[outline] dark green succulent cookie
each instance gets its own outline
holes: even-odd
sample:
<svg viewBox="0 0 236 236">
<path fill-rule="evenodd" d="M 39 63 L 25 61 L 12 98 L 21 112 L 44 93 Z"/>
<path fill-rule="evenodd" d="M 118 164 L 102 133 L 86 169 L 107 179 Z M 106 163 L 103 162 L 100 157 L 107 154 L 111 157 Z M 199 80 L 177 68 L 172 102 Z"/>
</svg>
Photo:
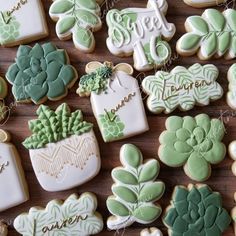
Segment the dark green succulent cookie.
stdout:
<svg viewBox="0 0 236 236">
<path fill-rule="evenodd" d="M 76 81 L 78 77 L 75 68 L 70 65 L 68 57 L 66 51 L 62 49 L 58 49 L 51 43 L 47 43 L 42 45 L 37 44 L 32 48 L 29 46 L 22 45 L 18 48 L 16 60 L 15 58 L 16 63 L 10 66 L 7 72 L 6 77 L 9 82 L 13 85 L 12 90 L 14 96 L 17 102 L 25 102 L 32 101 L 36 104 L 44 103 L 47 99 L 52 100 L 58 100 L 67 95 L 68 89 L 72 87 Z"/>
</svg>

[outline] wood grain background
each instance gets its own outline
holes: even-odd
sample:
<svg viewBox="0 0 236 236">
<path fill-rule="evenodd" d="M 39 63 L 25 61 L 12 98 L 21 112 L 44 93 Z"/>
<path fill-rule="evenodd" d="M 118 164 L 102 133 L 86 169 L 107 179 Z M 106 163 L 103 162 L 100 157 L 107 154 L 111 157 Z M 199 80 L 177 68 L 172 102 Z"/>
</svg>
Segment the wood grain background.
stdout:
<svg viewBox="0 0 236 236">
<path fill-rule="evenodd" d="M 106 199 L 111 193 L 112 180 L 110 174 L 111 170 L 115 167 L 120 165 L 119 156 L 119 150 L 123 143 L 132 143 L 138 146 L 142 151 L 145 158 L 158 158 L 157 153 L 159 144 L 158 139 L 160 134 L 164 129 L 164 125 L 167 115 L 162 115 L 154 116 L 147 111 L 149 126 L 150 124 L 150 131 L 141 135 L 123 141 L 106 144 L 103 142 L 92 112 L 89 98 L 81 98 L 77 96 L 75 92 L 78 83 L 77 82 L 66 98 L 58 102 L 47 102 L 46 104 L 55 109 L 61 102 L 67 102 L 73 110 L 78 108 L 83 111 L 85 119 L 95 124 L 95 131 L 99 141 L 102 161 L 102 168 L 99 175 L 89 182 L 77 188 L 68 191 L 52 193 L 46 192 L 39 185 L 33 171 L 28 152 L 21 144 L 24 139 L 30 135 L 27 124 L 28 120 L 35 118 L 36 105 L 28 104 L 24 105 L 20 104 L 14 105 L 11 111 L 11 115 L 8 121 L 2 128 L 11 132 L 13 141 L 20 153 L 29 187 L 30 195 L 30 200 L 24 204 L 0 213 L 0 219 L 3 219 L 10 224 L 10 236 L 18 235 L 14 230 L 12 224 L 15 217 L 22 212 L 28 211 L 31 206 L 45 206 L 48 201 L 56 198 L 65 199 L 72 193 L 82 193 L 86 191 L 94 192 L 98 198 L 99 207 L 98 209 L 102 214 L 105 221 L 109 215 L 105 203 Z M 55 33 L 55 24 L 47 15 L 47 20 L 50 30 L 50 36 L 40 43 L 51 41 L 55 43 L 58 47 L 66 49 L 70 57 L 72 63 L 76 68 L 80 76 L 84 74 L 85 64 L 93 60 L 103 61 L 105 60 L 112 61 L 116 64 L 122 62 L 132 63 L 132 58 L 119 58 L 111 55 L 107 49 L 105 42 L 107 35 L 107 27 L 103 18 L 103 29 L 95 34 L 97 44 L 94 53 L 85 55 L 76 50 L 71 41 L 59 41 Z M 171 43 L 173 51 L 173 59 L 171 65 L 168 66 L 168 70 L 172 69 L 175 65 L 189 66 L 199 61 L 197 57 L 185 58 L 176 57 L 175 47 L 176 41 L 185 31 L 183 26 L 186 18 L 191 15 L 200 15 L 204 9 L 194 9 L 184 4 L 182 0 L 168 0 L 169 8 L 167 15 L 168 21 L 176 24 L 177 32 Z M 230 211 L 234 204 L 233 195 L 236 189 L 235 178 L 231 171 L 231 167 L 232 161 L 226 156 L 225 160 L 220 164 L 213 167 L 213 172 L 211 178 L 206 182 L 213 190 L 218 191 L 222 194 L 224 207 Z M 227 105 L 225 95 L 222 99 L 210 104 L 208 107 L 196 107 L 192 110 L 188 112 L 181 112 L 177 111 L 171 114 L 180 116 L 189 115 L 194 116 L 201 113 L 206 113 L 212 117 L 221 119 L 225 122 L 226 132 L 224 142 L 227 146 L 232 140 L 236 139 L 236 111 L 232 111 Z M 166 191 L 164 196 L 159 202 L 164 209 L 169 203 L 174 186 L 179 184 L 186 185 L 194 182 L 184 175 L 183 168 L 179 168 L 174 169 L 161 165 L 161 169 L 159 177 L 166 185 Z M 145 7 L 147 0 L 107 0 L 107 4 L 103 5 L 103 16 L 114 3 L 114 8 L 120 9 L 130 7 Z M 14 62 L 17 48 L 0 48 L 0 75 L 4 76 L 10 64 Z M 223 87 L 226 94 L 228 84 L 226 76 L 229 68 L 235 61 L 228 61 L 222 59 L 209 61 L 217 66 L 220 71 L 219 82 Z M 122 235 L 129 236 L 139 236 L 140 231 L 147 226 L 135 224 L 127 229 L 116 232 L 107 230 L 106 225 L 100 236 Z M 161 219 L 159 219 L 149 226 L 159 227 L 166 234 L 166 229 L 163 225 Z M 10 91 L 6 101 L 8 105 L 14 103 L 14 99 Z M 47 14 L 51 1 L 47 0 L 43 0 L 44 7 Z M 230 236 L 234 235 L 232 225 L 224 235 Z M 140 74 L 136 73 L 140 82 L 145 75 Z M 223 10 L 226 6 L 216 7 Z M 232 1 L 229 5 L 233 8 Z M 155 73 L 152 71 L 146 75 Z"/>
</svg>

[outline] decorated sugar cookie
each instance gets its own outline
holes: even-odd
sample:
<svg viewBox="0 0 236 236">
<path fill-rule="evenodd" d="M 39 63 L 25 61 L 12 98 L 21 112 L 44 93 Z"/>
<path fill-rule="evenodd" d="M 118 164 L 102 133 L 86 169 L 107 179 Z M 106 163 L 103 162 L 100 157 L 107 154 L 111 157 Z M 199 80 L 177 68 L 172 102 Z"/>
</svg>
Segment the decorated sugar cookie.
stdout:
<svg viewBox="0 0 236 236">
<path fill-rule="evenodd" d="M 10 143 L 10 135 L 6 132 L 4 130 L 0 130 L 0 184 L 1 188 L 0 195 L 0 212 L 10 208 L 14 207 L 23 203 L 29 199 L 28 189 L 21 163 L 19 155 L 14 145 Z"/>
<path fill-rule="evenodd" d="M 98 62 L 92 62 L 86 65 L 86 71 L 87 75 L 83 76 L 80 80 L 77 92 L 80 96 L 90 96 L 93 112 L 97 121 L 104 140 L 105 142 L 109 142 L 122 139 L 142 133 L 149 129 L 140 91 L 138 81 L 132 76 L 133 72 L 133 69 L 130 65 L 123 63 L 113 66 L 112 63 L 106 62 L 102 64 Z"/>
<path fill-rule="evenodd" d="M 98 234 L 103 228 L 103 223 L 102 216 L 96 211 L 97 207 L 97 199 L 95 195 L 91 193 L 85 193 L 78 197 L 75 193 L 69 197 L 63 202 L 59 200 L 53 200 L 48 203 L 45 209 L 40 207 L 34 207 L 29 210 L 29 213 L 24 213 L 20 215 L 15 219 L 14 224 L 15 229 L 23 236 L 29 236 L 27 235 L 38 236 L 46 235 L 49 236 L 70 236 L 68 235 L 86 236 Z"/>
<path fill-rule="evenodd" d="M 108 32 L 109 36 L 107 40 L 107 46 L 111 53 L 118 56 L 129 56 L 133 55 L 134 59 L 134 66 L 137 71 L 145 71 L 160 67 L 168 61 L 171 55 L 171 49 L 169 45 L 163 38 L 169 40 L 174 36 L 176 29 L 174 25 L 167 22 L 165 15 L 167 14 L 168 5 L 166 0 L 149 0 L 146 8 L 128 8 L 121 11 L 113 9 L 108 12 L 106 20 L 108 25 L 109 30 Z"/>
<path fill-rule="evenodd" d="M 185 3 L 193 7 L 200 8 L 208 7 L 213 6 L 219 6 L 223 3 L 227 1 L 225 0 L 184 0 Z"/>
<path fill-rule="evenodd" d="M 198 52 L 198 55 L 201 60 L 207 60 L 213 57 L 213 56 L 218 58 L 223 56 L 227 59 L 232 59 L 236 57 L 236 37 L 235 33 L 236 25 L 236 10 L 232 9 L 228 9 L 223 12 L 221 12 L 215 9 L 208 9 L 200 16 L 194 16 L 188 17 L 185 23 L 185 26 L 187 33 L 180 38 L 177 43 L 177 50 L 180 55 L 185 56 L 189 56 L 193 55 Z"/>
<path fill-rule="evenodd" d="M 231 212 L 231 216 L 233 221 L 234 227 L 234 232 L 236 235 L 236 207 L 234 207 Z M 234 197 L 235 203 L 236 201 L 236 194 L 235 192 Z"/>
<path fill-rule="evenodd" d="M 140 236 L 163 236 L 162 232 L 158 229 L 154 227 L 153 227 L 149 229 L 148 228 L 141 231 Z"/>
<path fill-rule="evenodd" d="M 228 76 L 229 86 L 228 88 L 229 90 L 227 94 L 227 102 L 230 107 L 235 110 L 236 110 L 236 64 L 233 64 L 230 68 L 228 72 Z"/>
<path fill-rule="evenodd" d="M 232 141 L 234 142 L 231 142 L 228 148 L 229 155 L 234 161 L 233 165 L 232 166 L 232 171 L 235 176 L 236 176 L 236 141 Z"/>
<path fill-rule="evenodd" d="M 165 184 L 160 181 L 155 181 L 159 173 L 160 167 L 158 161 L 155 159 L 146 160 L 143 164 L 143 159 L 142 154 L 138 148 L 131 144 L 124 144 L 120 151 L 120 159 L 123 166 L 115 168 L 112 172 L 112 177 L 115 183 L 112 188 L 113 195 L 108 198 L 106 203 L 109 211 L 112 215 L 107 219 L 107 225 L 109 229 L 114 230 L 124 228 L 129 226 L 136 222 L 143 224 L 148 224 L 156 220 L 161 214 L 162 210 L 159 205 L 153 203 L 161 198 L 165 190 Z"/>
<path fill-rule="evenodd" d="M 0 78 L 0 122 L 5 119 L 6 116 L 8 112 L 7 107 L 5 105 L 4 98 L 7 96 L 8 90 L 7 84 L 5 80 L 1 77 Z"/>
<path fill-rule="evenodd" d="M 186 116 L 184 117 L 172 116 L 167 118 L 165 126 L 166 126 L 166 130 L 160 135 L 159 139 L 161 146 L 159 147 L 158 154 L 161 161 L 171 167 L 179 167 L 184 166 L 185 173 L 192 179 L 196 181 L 205 181 L 211 176 L 211 164 L 218 164 L 224 159 L 226 152 L 226 146 L 221 142 L 224 136 L 225 130 L 223 122 L 218 119 L 210 119 L 208 115 L 204 114 L 200 114 L 195 117 Z"/>
<path fill-rule="evenodd" d="M 55 112 L 48 107 L 41 104 L 37 111 L 38 119 L 29 121 L 29 127 L 32 132 L 32 136 L 28 137 L 23 144 L 29 151 L 30 156 L 35 173 L 38 180 L 42 187 L 47 191 L 57 191 L 66 190 L 82 184 L 88 181 L 97 175 L 100 169 L 100 156 L 98 144 L 93 129 L 93 125 L 83 120 L 82 112 L 78 110 L 71 112 L 69 106 L 64 103 L 57 108 Z"/>
<path fill-rule="evenodd" d="M 214 192 L 206 185 L 201 185 L 199 184 L 195 185 L 189 184 L 187 188 L 183 186 L 176 186 L 172 196 L 171 205 L 167 208 L 163 217 L 163 222 L 168 228 L 168 236 L 177 235 L 188 235 L 217 236 L 221 236 L 228 227 L 231 221 L 230 217 L 227 211 L 223 208 L 222 203 L 222 199 L 220 193 Z"/>
<path fill-rule="evenodd" d="M 150 111 L 157 114 L 163 112 L 167 114 L 173 111 L 178 108 L 184 111 L 187 111 L 191 109 L 196 105 L 206 106 L 212 101 L 216 100 L 222 97 L 223 93 L 223 90 L 219 83 L 216 82 L 219 72 L 217 68 L 213 65 L 206 65 L 202 66 L 199 64 L 195 64 L 188 69 L 179 65 L 170 72 L 171 73 L 159 71 L 153 76 L 149 76 L 144 79 L 142 83 L 142 87 L 145 92 L 149 95 L 147 102 L 147 106 Z"/>
<path fill-rule="evenodd" d="M 54 0 L 49 10 L 49 13 L 52 19 L 57 22 L 56 27 L 56 32 L 58 37 L 62 40 L 67 40 L 71 38 L 73 39 L 73 42 L 76 48 L 82 51 L 87 52 L 92 52 L 95 47 L 95 41 L 94 37 L 93 32 L 100 30 L 102 26 L 102 23 L 100 17 L 101 12 L 99 6 L 96 2 L 96 0 Z"/>
<path fill-rule="evenodd" d="M 38 40 L 47 36 L 48 34 L 48 30 L 44 12 L 41 0 L 2 0 L 0 6 L 0 45 L 7 46 L 13 46 L 27 43 Z"/>
<path fill-rule="evenodd" d="M 78 78 L 77 73 L 74 67 L 70 65 L 68 56 L 65 50 L 59 49 L 51 43 L 47 43 L 42 45 L 37 44 L 32 48 L 29 46 L 21 45 L 18 50 L 16 59 L 15 60 L 16 62 L 9 67 L 6 76 L 7 80 L 13 85 L 12 92 L 17 102 L 28 102 L 32 101 L 36 104 L 44 103 L 48 99 L 54 101 L 59 100 L 67 95 L 68 91 L 74 84 Z"/>
<path fill-rule="evenodd" d="M 8 234 L 8 227 L 4 222 L 0 221 L 0 235 L 3 236 L 7 236 Z"/>
</svg>

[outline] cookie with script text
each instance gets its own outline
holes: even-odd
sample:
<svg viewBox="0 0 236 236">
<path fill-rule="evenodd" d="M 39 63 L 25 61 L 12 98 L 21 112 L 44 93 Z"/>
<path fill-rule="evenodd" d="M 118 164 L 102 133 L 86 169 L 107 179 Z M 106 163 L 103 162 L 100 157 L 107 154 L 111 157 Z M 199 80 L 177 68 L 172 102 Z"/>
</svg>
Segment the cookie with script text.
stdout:
<svg viewBox="0 0 236 236">
<path fill-rule="evenodd" d="M 88 181 L 97 175 L 100 169 L 101 164 L 99 148 L 93 129 L 93 124 L 84 121 L 82 112 L 79 110 L 72 112 L 67 104 L 63 103 L 54 111 L 47 106 L 41 105 L 37 111 L 38 118 L 34 120 L 29 121 L 29 127 L 33 134 L 25 140 L 23 144 L 29 151 L 32 164 L 37 178 L 41 186 L 47 191 L 60 191 L 69 189 L 80 185 Z"/>
<path fill-rule="evenodd" d="M 208 9 L 200 16 L 192 16 L 188 17 L 185 23 L 185 28 L 187 32 L 178 40 L 176 48 L 178 53 L 183 56 L 191 56 L 198 52 L 198 57 L 202 60 L 207 60 L 213 57 L 218 58 L 225 56 L 225 59 L 234 59 L 236 56 L 236 10 L 232 9 L 228 9 L 223 12 L 221 12 L 215 9 Z"/>
<path fill-rule="evenodd" d="M 226 152 L 226 147 L 222 142 L 225 132 L 224 123 L 219 119 L 212 119 L 206 114 L 200 114 L 194 117 L 188 116 L 183 117 L 173 116 L 168 117 L 165 124 L 166 130 L 162 132 L 159 138 L 160 144 L 158 154 L 161 161 L 168 166 L 173 167 L 179 167 L 184 166 L 184 171 L 192 180 L 199 181 L 205 181 L 211 176 L 211 165 L 218 164 L 224 160 Z"/>
<path fill-rule="evenodd" d="M 78 49 L 85 52 L 92 52 L 95 47 L 95 39 L 93 33 L 101 29 L 102 25 L 102 22 L 100 18 L 101 12 L 100 7 L 96 1 L 97 0 L 54 0 L 49 10 L 49 14 L 53 20 L 57 22 L 56 25 L 56 32 L 58 37 L 62 40 L 67 40 L 72 38 L 75 46 Z"/>
<path fill-rule="evenodd" d="M 0 212 L 16 206 L 21 204 L 27 201 L 29 197 L 28 189 L 23 169 L 21 165 L 21 161 L 18 153 L 14 145 L 10 142 L 11 138 L 9 134 L 3 130 L 0 129 L 0 184 L 1 188 L 0 195 Z"/>
<path fill-rule="evenodd" d="M 184 0 L 185 3 L 193 7 L 200 8 L 208 7 L 213 6 L 222 6 L 220 5 L 227 1 L 228 0 Z"/>
<path fill-rule="evenodd" d="M 14 221 L 14 226 L 17 231 L 23 236 L 40 236 L 44 235 L 51 236 L 68 236 L 72 235 L 81 236 L 86 236 L 98 234 L 103 228 L 103 220 L 101 215 L 96 211 L 97 207 L 97 199 L 95 195 L 91 193 L 83 193 L 79 198 L 78 195 L 74 194 L 68 197 L 64 202 L 60 200 L 53 200 L 48 203 L 45 209 L 40 207 L 32 207 L 28 213 L 24 213 L 18 216 Z"/>
<path fill-rule="evenodd" d="M 191 109 L 196 105 L 203 106 L 209 105 L 210 101 L 214 101 L 220 99 L 223 95 L 223 90 L 219 83 L 216 82 L 219 72 L 217 68 L 213 65 L 206 65 L 202 66 L 199 64 L 195 64 L 187 69 L 185 67 L 179 66 L 175 67 L 170 73 L 162 71 L 158 71 L 154 76 L 149 76 L 145 78 L 142 82 L 142 87 L 145 93 L 147 93 L 149 96 L 147 100 L 147 106 L 149 110 L 153 113 L 157 114 L 163 112 L 167 114 L 172 112 L 177 108 L 183 111 L 187 111 Z"/>
<path fill-rule="evenodd" d="M 12 92 L 17 102 L 25 103 L 33 101 L 36 104 L 42 104 L 48 100 L 55 101 L 59 100 L 67 96 L 69 90 L 75 83 L 78 77 L 77 72 L 74 67 L 70 65 L 70 61 L 66 50 L 57 48 L 53 43 L 45 43 L 44 45 L 36 44 L 32 47 L 24 45 L 21 45 L 18 49 L 15 61 L 8 69 L 6 76 L 7 80 L 12 84 Z"/>
<path fill-rule="evenodd" d="M 41 0 L 9 0 L 5 1 L 1 1 L 0 8 L 0 45 L 7 46 L 7 47 L 14 46 L 21 44 L 29 43 L 30 42 L 35 41 L 48 36 L 48 30 L 44 10 L 42 5 Z"/>
<path fill-rule="evenodd" d="M 175 25 L 167 22 L 166 16 L 168 5 L 166 0 L 149 0 L 146 8 L 129 8 L 121 10 L 113 9 L 108 12 L 106 19 L 108 27 L 108 32 L 109 36 L 107 39 L 107 47 L 112 54 L 122 57 L 125 57 L 133 55 L 134 59 L 134 68 L 139 71 L 146 71 L 163 66 L 170 59 L 171 53 L 171 49 L 169 45 L 165 40 L 169 41 L 174 35 L 176 30 Z"/>
<path fill-rule="evenodd" d="M 163 236 L 162 232 L 158 229 L 154 227 L 150 227 L 152 228 L 147 228 L 142 230 L 140 234 L 140 236 Z"/>
<path fill-rule="evenodd" d="M 133 72 L 133 68 L 129 64 L 121 63 L 115 66 L 112 65 L 112 63 L 106 62 L 103 64 L 99 62 L 89 62 L 86 67 L 86 73 L 88 74 L 81 77 L 77 91 L 80 96 L 90 96 L 93 112 L 97 121 L 104 140 L 105 142 L 109 142 L 124 139 L 147 131 L 149 128 L 139 87 L 138 81 L 132 76 Z"/>
</svg>

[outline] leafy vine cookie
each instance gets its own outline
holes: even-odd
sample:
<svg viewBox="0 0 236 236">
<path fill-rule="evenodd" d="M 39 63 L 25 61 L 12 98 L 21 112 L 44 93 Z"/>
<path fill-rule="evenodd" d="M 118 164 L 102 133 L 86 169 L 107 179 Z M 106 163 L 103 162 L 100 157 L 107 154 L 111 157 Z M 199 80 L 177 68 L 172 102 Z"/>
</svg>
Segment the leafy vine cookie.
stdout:
<svg viewBox="0 0 236 236">
<path fill-rule="evenodd" d="M 75 193 L 69 197 L 63 202 L 59 200 L 53 200 L 48 203 L 45 209 L 40 207 L 34 207 L 30 209 L 28 213 L 24 213 L 18 216 L 14 221 L 14 227 L 21 235 L 26 236 L 30 235 L 35 236 L 40 236 L 44 235 L 51 236 L 67 236 L 71 235 L 86 236 L 98 234 L 103 228 L 103 223 L 102 216 L 96 211 L 97 207 L 97 199 L 95 195 L 91 193 L 85 193 L 78 197 Z"/>
<path fill-rule="evenodd" d="M 213 6 L 218 6 L 216 5 L 220 6 L 223 3 L 227 1 L 225 0 L 184 0 L 185 3 L 193 7 L 200 8 L 208 7 Z"/>
<path fill-rule="evenodd" d="M 214 192 L 206 185 L 199 185 L 201 184 L 194 185 L 190 184 L 187 188 L 183 186 L 176 186 L 172 196 L 171 205 L 167 208 L 163 217 L 163 222 L 168 228 L 168 236 L 185 236 L 190 235 L 194 236 L 198 235 L 205 236 L 221 236 L 223 232 L 227 229 L 231 221 L 230 217 L 228 213 L 222 206 L 222 199 L 220 193 Z"/>
<path fill-rule="evenodd" d="M 195 117 L 186 116 L 184 117 L 172 116 L 167 118 L 165 126 L 166 126 L 166 130 L 160 135 L 159 140 L 161 145 L 158 151 L 159 157 L 162 162 L 171 167 L 177 167 L 184 166 L 185 173 L 192 179 L 198 181 L 204 181 L 210 177 L 211 173 L 211 164 L 218 164 L 224 159 L 226 152 L 226 146 L 220 141 L 223 139 L 225 131 L 224 125 L 222 121 L 218 119 L 210 119 L 208 115 L 204 114 L 200 114 Z"/>
<path fill-rule="evenodd" d="M 233 165 L 232 166 L 232 171 L 235 176 L 236 176 L 236 141 L 232 141 L 234 142 L 231 142 L 228 148 L 229 155 L 234 161 Z"/>
<path fill-rule="evenodd" d="M 98 174 L 101 164 L 98 144 L 93 129 L 93 125 L 83 120 L 82 112 L 78 110 L 71 112 L 69 106 L 64 103 L 57 108 L 55 112 L 48 107 L 41 104 L 37 111 L 38 119 L 29 121 L 29 127 L 33 134 L 24 141 L 23 145 L 28 149 L 34 170 L 37 178 L 41 186 L 48 191 L 57 191 L 66 190 L 82 184 L 88 181 Z"/>
<path fill-rule="evenodd" d="M 148 228 L 141 231 L 140 236 L 163 236 L 162 232 L 158 229 L 154 227 L 153 227 L 149 229 Z"/>
<path fill-rule="evenodd" d="M 230 68 L 228 72 L 228 78 L 229 84 L 228 88 L 229 90 L 227 94 L 227 102 L 230 107 L 235 110 L 236 110 L 236 63 L 234 64 L 230 67 Z"/>
<path fill-rule="evenodd" d="M 0 195 L 0 212 L 16 206 L 21 204 L 27 201 L 29 197 L 28 189 L 24 174 L 19 155 L 14 145 L 9 142 L 11 138 L 9 134 L 3 130 L 0 129 L 0 184 L 1 188 Z"/>
<path fill-rule="evenodd" d="M 0 235 L 3 236 L 7 236 L 8 234 L 8 227 L 4 222 L 0 221 Z"/>
<path fill-rule="evenodd" d="M 76 48 L 82 51 L 87 52 L 92 52 L 95 47 L 95 41 L 94 37 L 93 32 L 100 30 L 102 26 L 102 23 L 100 18 L 100 14 L 101 14 L 99 5 L 96 2 L 96 0 L 54 0 L 49 10 L 49 13 L 52 19 L 57 22 L 56 27 L 56 32 L 58 37 L 62 40 L 67 40 L 71 38 L 73 39 L 73 42 Z"/>
<path fill-rule="evenodd" d="M 7 46 L 14 46 L 27 43 L 38 40 L 47 36 L 48 34 L 48 30 L 44 12 L 41 0 L 8 0 L 6 1 L 1 1 L 0 8 L 0 45 Z"/>
<path fill-rule="evenodd" d="M 163 112 L 167 114 L 170 113 L 179 107 L 181 110 L 186 111 L 192 109 L 196 103 L 196 105 L 206 106 L 212 101 L 219 99 L 223 96 L 223 90 L 219 83 L 216 82 L 219 72 L 215 66 L 210 64 L 202 66 L 199 64 L 195 64 L 188 69 L 184 67 L 180 66 L 175 67 L 170 73 L 162 71 L 158 71 L 154 76 L 149 76 L 144 79 L 142 83 L 142 88 L 149 96 L 147 100 L 147 106 L 150 111 L 157 114 Z"/>
<path fill-rule="evenodd" d="M 16 63 L 12 64 L 9 68 L 6 75 L 7 80 L 13 85 L 12 92 L 17 102 L 28 102 L 32 101 L 36 104 L 44 103 L 48 99 L 54 101 L 59 100 L 67 95 L 68 91 L 75 83 L 78 77 L 77 73 L 74 67 L 70 65 L 68 55 L 64 49 L 59 49 L 51 43 L 46 43 L 42 45 L 37 44 L 33 47 L 22 45 L 19 47 L 17 52 Z"/>
<path fill-rule="evenodd" d="M 231 212 L 231 216 L 233 221 L 234 227 L 234 232 L 236 235 L 236 207 L 234 207 Z M 236 201 L 236 194 L 235 192 L 234 197 L 235 203 Z"/>
<path fill-rule="evenodd" d="M 143 159 L 142 154 L 138 148 L 131 144 L 124 144 L 120 151 L 120 159 L 123 166 L 113 169 L 112 173 L 112 177 L 115 183 L 112 187 L 112 191 L 114 195 L 109 197 L 106 202 L 109 212 L 113 215 L 108 218 L 107 223 L 108 228 L 113 230 L 127 227 L 136 222 L 143 224 L 148 224 L 156 220 L 160 215 L 162 211 L 161 207 L 157 204 L 153 203 L 161 198 L 165 190 L 165 184 L 160 181 L 155 181 L 159 173 L 160 167 L 158 161 L 154 159 L 146 160 L 143 164 Z"/>
<path fill-rule="evenodd" d="M 121 10 L 113 9 L 108 12 L 106 20 L 109 30 L 108 32 L 109 36 L 107 40 L 107 46 L 111 53 L 122 57 L 125 56 L 129 56 L 133 55 L 134 59 L 134 66 L 137 71 L 145 71 L 160 67 L 168 61 L 171 55 L 171 49 L 168 43 L 162 39 L 169 40 L 174 36 L 176 29 L 174 25 L 167 22 L 165 17 L 168 7 L 166 0 L 148 0 L 147 8 L 129 8 Z"/>
<path fill-rule="evenodd" d="M 106 62 L 104 64 L 97 62 L 90 62 L 86 67 L 86 71 L 87 75 L 84 75 L 80 80 L 77 92 L 80 96 L 90 96 L 93 112 L 97 121 L 104 140 L 105 142 L 109 142 L 122 139 L 142 133 L 149 129 L 140 91 L 138 82 L 135 78 L 131 76 L 133 73 L 133 69 L 129 64 L 121 63 L 115 66 L 112 65 L 112 63 Z"/>
<path fill-rule="evenodd" d="M 200 16 L 194 16 L 188 17 L 185 23 L 185 26 L 187 33 L 180 38 L 177 43 L 177 50 L 180 55 L 185 56 L 190 56 L 198 52 L 198 55 L 201 60 L 207 60 L 214 56 L 218 58 L 223 56 L 227 59 L 232 59 L 236 57 L 236 35 L 235 37 L 236 29 L 236 10 L 232 9 L 228 9 L 221 13 L 221 12 L 215 9 L 208 9 Z"/>
</svg>

